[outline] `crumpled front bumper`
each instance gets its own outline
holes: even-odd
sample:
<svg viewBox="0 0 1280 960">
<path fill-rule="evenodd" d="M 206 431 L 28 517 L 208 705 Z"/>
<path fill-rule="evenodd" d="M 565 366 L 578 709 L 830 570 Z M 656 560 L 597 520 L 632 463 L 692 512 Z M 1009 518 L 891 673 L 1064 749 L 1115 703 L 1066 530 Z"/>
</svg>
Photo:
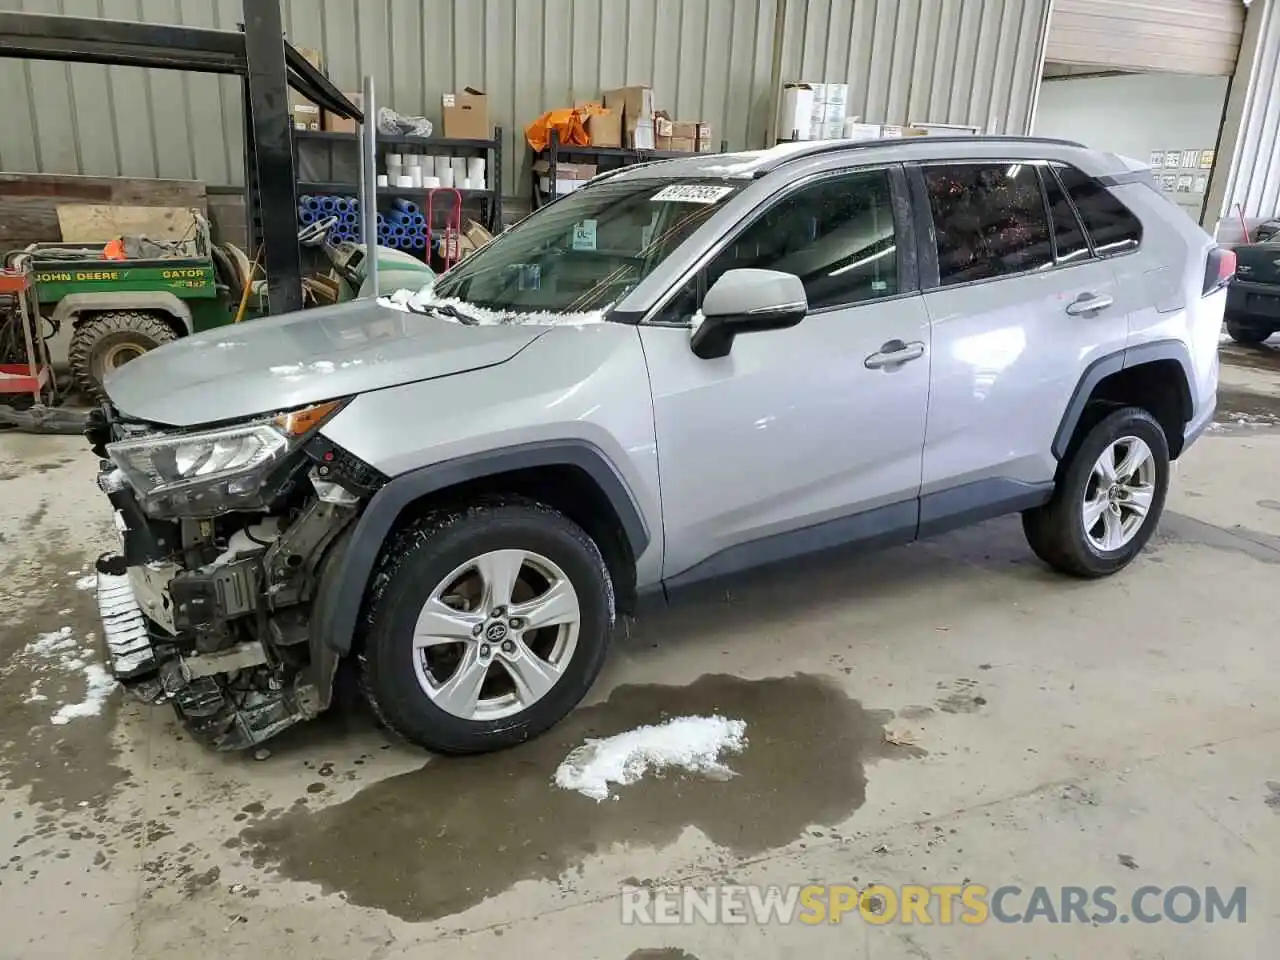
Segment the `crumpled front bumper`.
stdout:
<svg viewBox="0 0 1280 960">
<path fill-rule="evenodd" d="M 97 602 L 111 671 L 118 680 L 134 679 L 156 669 L 157 665 L 149 624 L 136 598 L 123 556 L 116 554 L 103 554 L 96 563 L 97 589 Z"/>
</svg>

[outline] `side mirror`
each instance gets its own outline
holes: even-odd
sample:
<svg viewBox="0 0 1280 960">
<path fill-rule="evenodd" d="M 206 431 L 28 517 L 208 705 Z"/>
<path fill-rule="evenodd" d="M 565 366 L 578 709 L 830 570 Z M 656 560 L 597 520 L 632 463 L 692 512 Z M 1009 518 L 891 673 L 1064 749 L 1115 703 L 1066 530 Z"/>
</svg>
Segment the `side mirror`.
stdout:
<svg viewBox="0 0 1280 960">
<path fill-rule="evenodd" d="M 734 339 L 738 334 L 789 328 L 799 323 L 807 313 L 807 298 L 802 282 L 794 274 L 762 269 L 734 269 L 725 272 L 713 285 L 704 298 L 702 310 L 704 319 L 692 336 L 691 347 L 696 356 L 705 359 L 724 357 L 729 353 Z"/>
</svg>

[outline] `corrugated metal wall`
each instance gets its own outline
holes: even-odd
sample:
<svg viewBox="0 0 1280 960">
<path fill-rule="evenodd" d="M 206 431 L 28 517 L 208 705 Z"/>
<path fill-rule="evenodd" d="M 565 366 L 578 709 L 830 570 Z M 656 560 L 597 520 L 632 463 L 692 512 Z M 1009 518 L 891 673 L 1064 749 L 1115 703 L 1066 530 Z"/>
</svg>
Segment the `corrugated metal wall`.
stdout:
<svg viewBox="0 0 1280 960">
<path fill-rule="evenodd" d="M 1210 214 L 1235 218 L 1237 203 L 1246 218 L 1268 218 L 1280 214 L 1280 0 L 1252 0 L 1240 68 L 1233 80 L 1223 138 L 1223 149 L 1231 151 L 1231 162 L 1222 193 L 1210 196 Z"/>
<path fill-rule="evenodd" d="M 438 119 L 440 93 L 472 84 L 490 94 L 492 120 L 504 128 L 507 151 L 505 189 L 525 193 L 515 174 L 527 163 L 521 128 L 544 110 L 624 84 L 651 83 L 659 106 L 682 118 L 705 118 L 732 149 L 765 144 L 773 109 L 773 67 L 778 3 L 785 3 L 779 79 L 850 83 L 851 111 L 877 122 L 929 121 L 974 124 L 993 132 L 1024 132 L 1038 75 L 1046 0 L 281 0 L 287 33 L 296 44 L 321 49 L 329 75 L 341 89 L 356 90 L 365 71 L 375 76 L 384 105 Z M 201 179 L 212 185 L 240 183 L 242 130 L 239 83 L 235 79 L 124 68 L 0 60 L 0 169 Z M 241 0 L 0 0 L 0 8 L 233 28 L 240 19 Z"/>
<path fill-rule="evenodd" d="M 989 133 L 1026 133 L 1031 107 L 1040 78 L 1048 0 L 788 0 L 781 79 L 849 83 L 849 115 L 859 114 L 868 122 L 893 123 L 924 122 L 974 125 Z"/>
</svg>

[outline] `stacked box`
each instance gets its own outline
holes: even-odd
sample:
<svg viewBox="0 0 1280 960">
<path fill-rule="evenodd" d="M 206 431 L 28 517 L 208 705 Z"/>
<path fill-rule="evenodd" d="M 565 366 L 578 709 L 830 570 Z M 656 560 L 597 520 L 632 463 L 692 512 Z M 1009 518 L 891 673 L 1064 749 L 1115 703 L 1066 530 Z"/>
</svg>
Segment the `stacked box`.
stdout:
<svg viewBox="0 0 1280 960">
<path fill-rule="evenodd" d="M 654 123 L 654 99 L 653 90 L 646 86 L 630 86 L 604 92 L 604 105 L 607 109 L 620 112 L 623 120 L 624 140 L 625 146 L 635 149 L 654 149 L 656 142 Z"/>
</svg>

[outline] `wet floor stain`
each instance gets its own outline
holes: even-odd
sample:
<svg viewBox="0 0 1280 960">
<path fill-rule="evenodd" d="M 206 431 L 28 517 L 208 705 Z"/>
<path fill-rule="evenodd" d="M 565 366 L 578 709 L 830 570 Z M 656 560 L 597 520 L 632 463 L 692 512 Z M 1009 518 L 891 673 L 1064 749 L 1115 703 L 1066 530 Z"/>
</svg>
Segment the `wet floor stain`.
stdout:
<svg viewBox="0 0 1280 960">
<path fill-rule="evenodd" d="M 1258 420 L 1264 423 L 1280 421 L 1280 396 L 1228 387 L 1220 387 L 1218 394 L 1218 409 L 1216 420 L 1220 423 L 1230 424 L 1239 417 L 1248 420 Z"/>
<path fill-rule="evenodd" d="M 93 648 L 95 641 L 89 636 L 101 629 L 92 592 L 76 589 L 75 580 L 84 563 L 83 554 L 47 546 L 31 553 L 5 572 L 22 590 L 0 598 L 0 786 L 8 790 L 28 788 L 31 802 L 46 809 L 71 810 L 102 805 L 127 778 L 110 734 L 121 697 L 113 693 L 100 715 L 75 719 L 59 727 L 50 718 L 59 705 L 84 699 L 85 683 L 82 671 L 53 667 L 50 661 L 24 654 L 24 648 L 39 636 L 68 628 L 80 651 Z M 68 539 L 66 531 L 53 531 L 51 543 Z"/>
<path fill-rule="evenodd" d="M 637 949 L 627 956 L 625 960 L 699 960 L 696 956 L 682 949 L 673 947 L 666 947 L 662 948 Z"/>
<path fill-rule="evenodd" d="M 944 695 L 940 696 L 936 702 L 937 708 L 944 713 L 976 713 L 988 704 L 986 698 L 979 693 L 977 681 L 966 678 L 959 678 L 949 685 L 939 681 L 937 689 L 949 691 Z"/>
<path fill-rule="evenodd" d="M 1280 564 L 1280 536 L 1238 525 L 1227 527 L 1216 525 L 1186 515 L 1165 511 L 1153 540 L 1156 546 L 1169 542 L 1191 543 L 1241 553 L 1268 564 Z"/>
<path fill-rule="evenodd" d="M 1231 343 L 1222 345 L 1220 352 L 1222 360 L 1234 366 L 1263 370 L 1280 370 L 1280 344 L 1243 345 Z"/>
<path fill-rule="evenodd" d="M 1264 801 L 1267 806 L 1277 813 L 1280 813 L 1280 782 L 1268 780 L 1265 784 L 1267 792 Z"/>
<path fill-rule="evenodd" d="M 799 675 L 754 681 L 725 676 L 705 676 L 685 687 L 630 685 L 617 688 L 605 702 L 577 710 L 541 738 L 514 749 L 486 756 L 437 760 L 416 771 L 383 780 L 346 801 L 323 809 L 295 808 L 255 823 L 243 831 L 244 849 L 259 867 L 270 867 L 288 878 L 315 883 L 357 905 L 379 908 L 407 921 L 433 920 L 461 912 L 525 879 L 550 879 L 615 844 L 669 845 L 690 825 L 738 856 L 756 855 L 798 839 L 808 826 L 840 823 L 865 802 L 867 762 L 922 755 L 918 748 L 885 743 L 884 728 L 892 713 L 866 710 L 827 679 Z M 553 772 L 569 751 L 589 737 L 603 737 L 675 716 L 714 713 L 746 721 L 748 746 L 728 764 L 738 775 L 724 782 L 670 775 L 622 788 L 617 799 L 600 803 L 552 786 Z"/>
</svg>

